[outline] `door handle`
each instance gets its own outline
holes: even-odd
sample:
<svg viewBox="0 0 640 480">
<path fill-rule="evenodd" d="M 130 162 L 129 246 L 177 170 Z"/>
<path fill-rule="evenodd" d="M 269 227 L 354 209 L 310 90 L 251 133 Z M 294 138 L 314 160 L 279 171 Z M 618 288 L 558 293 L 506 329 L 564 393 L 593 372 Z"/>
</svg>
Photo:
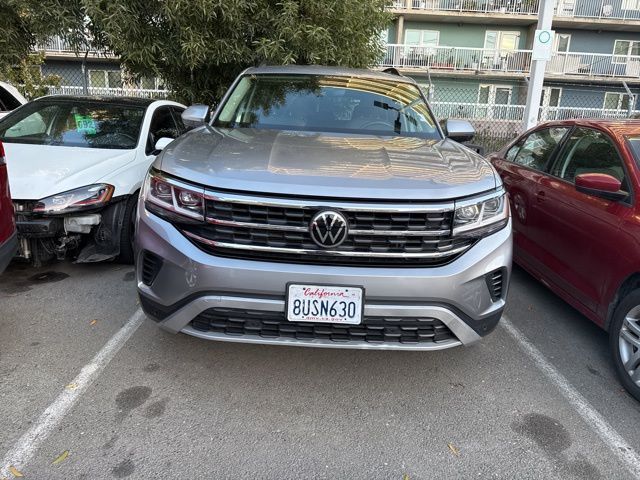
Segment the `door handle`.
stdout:
<svg viewBox="0 0 640 480">
<path fill-rule="evenodd" d="M 539 203 L 543 203 L 546 199 L 546 195 L 544 191 L 538 191 L 536 195 L 537 202 Z"/>
</svg>

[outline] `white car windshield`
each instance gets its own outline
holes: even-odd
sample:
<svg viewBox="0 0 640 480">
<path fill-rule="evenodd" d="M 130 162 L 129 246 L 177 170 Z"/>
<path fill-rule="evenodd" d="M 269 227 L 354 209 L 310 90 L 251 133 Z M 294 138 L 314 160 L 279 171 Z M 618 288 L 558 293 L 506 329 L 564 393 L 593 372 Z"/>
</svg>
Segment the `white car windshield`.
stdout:
<svg viewBox="0 0 640 480">
<path fill-rule="evenodd" d="M 111 149 L 134 149 L 137 144 L 145 111 L 145 107 L 113 104 L 91 101 L 66 101 L 52 100 L 50 101 L 36 101 L 26 105 L 0 121 L 0 140 L 9 143 L 17 143 Z"/>
<path fill-rule="evenodd" d="M 222 108 L 213 126 L 224 128 L 252 128 L 324 132 L 350 133 L 389 136 L 408 136 L 432 139 L 440 139 L 440 134 L 433 117 L 417 86 L 407 81 L 353 76 L 289 75 L 262 74 L 245 76 L 240 80 Z"/>
</svg>

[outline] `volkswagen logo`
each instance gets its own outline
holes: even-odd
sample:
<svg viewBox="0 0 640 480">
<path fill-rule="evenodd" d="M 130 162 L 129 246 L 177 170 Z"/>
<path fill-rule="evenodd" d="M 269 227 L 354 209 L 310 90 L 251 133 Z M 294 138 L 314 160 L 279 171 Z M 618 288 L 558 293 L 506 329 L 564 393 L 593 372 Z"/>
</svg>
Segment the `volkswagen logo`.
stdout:
<svg viewBox="0 0 640 480">
<path fill-rule="evenodd" d="M 319 246 L 325 248 L 331 248 L 336 247 L 343 243 L 347 236 L 348 232 L 348 222 L 344 215 L 335 211 L 328 210 L 317 213 L 311 220 L 309 229 L 312 240 Z"/>
</svg>

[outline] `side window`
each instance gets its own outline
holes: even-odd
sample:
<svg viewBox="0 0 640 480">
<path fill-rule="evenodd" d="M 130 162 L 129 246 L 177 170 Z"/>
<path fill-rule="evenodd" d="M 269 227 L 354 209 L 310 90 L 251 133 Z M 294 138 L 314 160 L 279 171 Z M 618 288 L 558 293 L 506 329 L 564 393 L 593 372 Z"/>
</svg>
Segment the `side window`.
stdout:
<svg viewBox="0 0 640 480">
<path fill-rule="evenodd" d="M 530 134 L 524 141 L 522 146 L 515 156 L 513 161 L 518 164 L 540 171 L 544 170 L 551 156 L 558 145 L 562 140 L 569 129 L 565 127 L 556 127 L 539 130 Z"/>
<path fill-rule="evenodd" d="M 180 135 L 169 106 L 158 108 L 154 113 L 151 121 L 147 145 L 146 149 L 146 153 L 149 154 L 153 151 L 156 143 L 161 137 L 176 138 Z"/>
<path fill-rule="evenodd" d="M 505 160 L 513 162 L 515 158 L 519 151 L 522 146 L 523 141 L 520 141 L 517 143 L 508 150 L 505 156 Z"/>
<path fill-rule="evenodd" d="M 181 116 L 185 109 L 180 107 L 171 107 L 175 123 L 176 123 L 178 132 L 178 136 L 179 136 L 186 132 L 186 128 L 184 124 Z"/>
<path fill-rule="evenodd" d="M 553 175 L 573 183 L 576 176 L 585 173 L 605 173 L 621 181 L 623 190 L 628 191 L 628 185 L 626 181 L 623 163 L 611 139 L 604 133 L 586 128 L 576 128 L 572 133 L 563 150 L 552 170 Z"/>
</svg>

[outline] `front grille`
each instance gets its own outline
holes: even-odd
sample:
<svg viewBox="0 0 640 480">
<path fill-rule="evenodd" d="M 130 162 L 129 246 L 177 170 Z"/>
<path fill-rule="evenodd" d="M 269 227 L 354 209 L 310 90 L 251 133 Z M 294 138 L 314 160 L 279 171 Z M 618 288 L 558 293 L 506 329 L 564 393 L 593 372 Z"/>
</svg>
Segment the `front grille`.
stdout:
<svg viewBox="0 0 640 480">
<path fill-rule="evenodd" d="M 287 321 L 283 312 L 271 312 L 237 309 L 212 308 L 203 312 L 192 321 L 191 326 L 197 331 L 218 333 L 233 336 L 250 336 L 270 339 L 285 338 L 301 340 L 324 340 L 334 342 L 366 342 L 371 343 L 434 344 L 457 339 L 447 326 L 439 320 L 431 318 L 398 318 L 364 317 L 361 325 L 347 325 L 320 323 L 292 322 Z"/>
<path fill-rule="evenodd" d="M 152 285 L 162 266 L 163 262 L 161 258 L 150 252 L 146 251 L 143 253 L 142 264 L 142 270 L 141 275 L 143 283 L 148 286 Z"/>
<path fill-rule="evenodd" d="M 281 262 L 320 263 L 327 265 L 368 265 L 437 266 L 447 264 L 473 245 L 474 239 L 451 237 L 453 205 L 422 205 L 402 204 L 397 207 L 383 204 L 363 205 L 355 203 L 307 202 L 272 199 L 257 199 L 235 196 L 222 198 L 211 194 L 205 203 L 207 223 L 178 225 L 184 234 L 205 251 L 220 256 Z M 349 225 L 347 239 L 338 246 L 327 249 L 318 246 L 311 237 L 309 226 L 315 214 L 326 209 L 337 210 L 345 216 Z"/>
<path fill-rule="evenodd" d="M 489 274 L 485 277 L 491 298 L 494 302 L 502 298 L 503 292 L 503 270 L 499 269 Z"/>
</svg>

